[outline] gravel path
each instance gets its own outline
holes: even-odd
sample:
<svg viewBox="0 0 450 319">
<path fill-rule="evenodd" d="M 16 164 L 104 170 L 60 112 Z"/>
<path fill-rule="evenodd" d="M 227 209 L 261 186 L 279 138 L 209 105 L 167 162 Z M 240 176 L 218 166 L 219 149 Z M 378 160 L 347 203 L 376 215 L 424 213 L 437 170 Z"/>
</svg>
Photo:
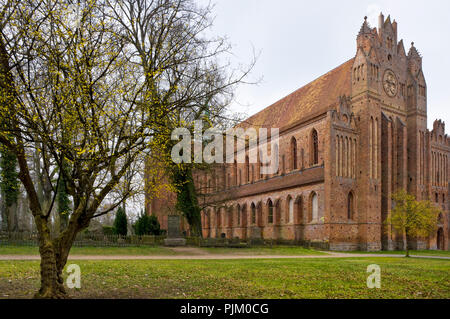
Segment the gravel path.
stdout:
<svg viewBox="0 0 450 319">
<path fill-rule="evenodd" d="M 234 259 L 300 259 L 323 258 L 344 258 L 367 257 L 373 258 L 380 257 L 388 257 L 399 258 L 404 257 L 403 255 L 389 254 L 360 254 L 346 253 L 326 252 L 326 255 L 244 255 L 218 254 L 181 255 L 150 255 L 146 256 L 140 255 L 132 256 L 134 255 L 73 255 L 69 256 L 69 260 L 173 260 L 208 260 L 221 259 L 225 260 Z M 0 260 L 40 260 L 40 255 L 0 255 Z M 445 259 L 450 260 L 450 257 L 438 256 L 419 256 L 411 255 L 411 257 L 422 258 Z"/>
</svg>

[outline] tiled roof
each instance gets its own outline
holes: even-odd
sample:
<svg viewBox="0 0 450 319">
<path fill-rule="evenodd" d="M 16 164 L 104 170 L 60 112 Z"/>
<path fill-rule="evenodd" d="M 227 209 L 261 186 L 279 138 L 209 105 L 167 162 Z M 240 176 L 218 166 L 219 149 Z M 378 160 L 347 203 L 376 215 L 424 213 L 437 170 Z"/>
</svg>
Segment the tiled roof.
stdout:
<svg viewBox="0 0 450 319">
<path fill-rule="evenodd" d="M 300 120 L 322 114 L 334 106 L 340 96 L 351 94 L 351 70 L 355 59 L 351 59 L 343 64 L 320 77 L 268 107 L 257 113 L 241 123 L 239 126 L 246 128 L 251 126 L 255 128 L 266 127 L 274 127 L 281 128 L 291 125 Z"/>
</svg>

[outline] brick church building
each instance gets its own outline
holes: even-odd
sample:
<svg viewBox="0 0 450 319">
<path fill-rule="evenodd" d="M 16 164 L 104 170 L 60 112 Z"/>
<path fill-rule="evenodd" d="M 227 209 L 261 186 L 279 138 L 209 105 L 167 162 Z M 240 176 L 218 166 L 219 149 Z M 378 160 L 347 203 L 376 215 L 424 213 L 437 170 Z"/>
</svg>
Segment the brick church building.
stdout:
<svg viewBox="0 0 450 319">
<path fill-rule="evenodd" d="M 432 130 L 427 130 L 427 88 L 420 54 L 412 42 L 407 54 L 402 40 L 398 41 L 396 22 L 380 14 L 378 28 L 371 28 L 365 19 L 357 37 L 355 57 L 247 119 L 240 127 L 279 127 L 279 168 L 277 174 L 261 175 L 260 164 L 250 162 L 218 165 L 209 173 L 197 173 L 195 177 L 196 187 L 201 196 L 203 237 L 269 238 L 324 243 L 332 250 L 382 250 L 401 249 L 403 245 L 401 236 L 397 236 L 385 222 L 393 206 L 391 195 L 399 189 L 405 189 L 416 196 L 418 200 L 429 199 L 441 207 L 443 212 L 438 218 L 438 230 L 429 238 L 413 241 L 416 249 L 449 249 L 448 170 L 448 158 L 450 151 L 450 140 L 445 133 L 445 124 L 439 120 L 434 121 Z M 173 212 L 174 194 L 166 194 L 146 202 L 148 212 L 158 216 L 164 229 L 167 215 Z"/>
</svg>

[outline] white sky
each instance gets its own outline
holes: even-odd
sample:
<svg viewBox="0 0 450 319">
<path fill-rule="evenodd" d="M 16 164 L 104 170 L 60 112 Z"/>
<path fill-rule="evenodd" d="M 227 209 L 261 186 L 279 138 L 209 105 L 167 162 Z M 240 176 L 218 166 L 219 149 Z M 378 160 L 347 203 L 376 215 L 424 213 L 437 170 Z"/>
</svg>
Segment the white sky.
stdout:
<svg viewBox="0 0 450 319">
<path fill-rule="evenodd" d="M 239 103 L 232 106 L 234 110 L 252 115 L 353 57 L 356 52 L 356 37 L 366 14 L 372 27 L 378 27 L 378 16 L 381 10 L 385 16 L 391 15 L 391 20 L 396 20 L 398 24 L 398 40 L 403 39 L 407 53 L 413 40 L 423 59 L 423 66 L 428 88 L 428 125 L 430 129 L 435 118 L 439 118 L 450 124 L 450 112 L 446 112 L 450 106 L 450 91 L 448 83 L 448 77 L 450 69 L 450 43 L 449 39 L 450 23 L 448 16 L 450 9 L 450 1 L 382 0 L 377 1 L 353 0 L 330 1 L 320 0 L 311 1 L 289 0 L 212 0 L 216 3 L 213 33 L 226 35 L 233 46 L 233 52 L 240 63 L 249 62 L 254 48 L 260 55 L 251 77 L 252 79 L 263 78 L 259 85 L 244 86 L 238 89 L 236 97 Z M 208 0 L 198 0 L 203 3 Z"/>
</svg>

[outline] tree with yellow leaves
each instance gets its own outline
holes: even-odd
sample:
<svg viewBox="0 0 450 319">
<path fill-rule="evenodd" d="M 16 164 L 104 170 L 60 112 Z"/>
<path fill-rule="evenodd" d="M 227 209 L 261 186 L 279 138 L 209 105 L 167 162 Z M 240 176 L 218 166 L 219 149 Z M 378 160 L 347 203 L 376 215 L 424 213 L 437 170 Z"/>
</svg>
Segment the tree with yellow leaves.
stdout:
<svg viewBox="0 0 450 319">
<path fill-rule="evenodd" d="M 437 220 L 440 209 L 428 200 L 424 201 L 417 201 L 414 195 L 408 193 L 402 189 L 393 194 L 392 197 L 395 205 L 386 221 L 387 224 L 391 224 L 396 231 L 403 236 L 404 247 L 406 251 L 406 257 L 409 257 L 409 245 L 408 241 L 410 238 L 427 237 L 435 231 L 437 226 Z"/>
<path fill-rule="evenodd" d="M 19 178 L 27 193 L 30 208 L 39 236 L 39 250 L 41 258 L 41 286 L 36 298 L 66 298 L 62 272 L 77 234 L 88 226 L 92 219 L 112 212 L 133 194 L 131 171 L 136 162 L 143 162 L 147 156 L 152 156 L 164 163 L 169 160 L 167 153 L 171 129 L 180 123 L 195 120 L 203 111 L 205 101 L 209 101 L 210 114 L 223 112 L 231 98 L 234 87 L 241 82 L 247 71 L 228 73 L 228 66 L 220 63 L 222 54 L 227 53 L 229 48 L 222 38 L 208 38 L 205 32 L 210 26 L 211 7 L 200 8 L 192 0 L 80 0 L 74 17 L 72 1 L 58 0 L 0 0 L 0 115 L 2 119 L 0 130 L 0 143 L 16 156 L 19 169 Z M 74 204 L 59 232 L 53 235 L 50 229 L 50 215 L 62 185 Z M 47 206 L 40 200 L 36 188 L 29 154 L 40 154 L 42 167 L 53 195 Z M 51 172 L 58 172 L 56 178 L 52 178 Z"/>
</svg>

